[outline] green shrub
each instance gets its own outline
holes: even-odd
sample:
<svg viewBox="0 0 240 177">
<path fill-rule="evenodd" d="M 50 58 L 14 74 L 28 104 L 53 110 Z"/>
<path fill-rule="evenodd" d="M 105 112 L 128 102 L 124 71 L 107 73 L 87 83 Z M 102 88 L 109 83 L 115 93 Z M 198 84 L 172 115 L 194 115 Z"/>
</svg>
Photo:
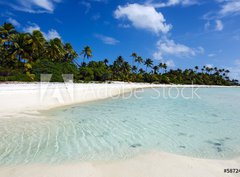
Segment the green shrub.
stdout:
<svg viewBox="0 0 240 177">
<path fill-rule="evenodd" d="M 33 73 L 36 77 L 36 80 L 39 81 L 40 81 L 40 78 L 41 74 L 52 74 L 51 82 L 63 82 L 62 74 L 72 74 L 75 76 L 76 76 L 78 72 L 77 68 L 74 64 L 67 62 L 55 62 L 51 61 L 44 59 L 46 60 L 41 60 L 33 64 L 32 75 Z"/>
</svg>

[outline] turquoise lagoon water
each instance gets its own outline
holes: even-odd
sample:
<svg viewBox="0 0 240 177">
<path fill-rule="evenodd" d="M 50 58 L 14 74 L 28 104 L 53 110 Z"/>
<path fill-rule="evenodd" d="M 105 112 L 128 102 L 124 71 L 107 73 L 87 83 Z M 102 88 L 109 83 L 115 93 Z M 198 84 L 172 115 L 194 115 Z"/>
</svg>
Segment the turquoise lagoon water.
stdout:
<svg viewBox="0 0 240 177">
<path fill-rule="evenodd" d="M 129 158 L 138 154 L 153 150 L 157 150 L 167 152 L 201 158 L 220 159 L 226 159 L 240 156 L 240 89 L 234 88 L 201 88 L 197 92 L 201 98 L 185 99 L 181 97 L 174 99 L 160 97 L 156 99 L 159 93 L 164 94 L 163 89 L 152 90 L 147 88 L 143 93 L 137 92 L 138 98 L 129 94 L 123 96 L 118 98 L 104 100 L 50 110 L 40 114 L 48 117 L 47 119 L 39 118 L 22 118 L 0 119 L 0 165 L 6 165 L 36 163 L 59 163 L 79 161 L 112 160 Z M 192 89 L 185 89 L 184 93 L 190 96 Z M 176 95 L 177 91 L 173 88 L 171 95 Z"/>
</svg>

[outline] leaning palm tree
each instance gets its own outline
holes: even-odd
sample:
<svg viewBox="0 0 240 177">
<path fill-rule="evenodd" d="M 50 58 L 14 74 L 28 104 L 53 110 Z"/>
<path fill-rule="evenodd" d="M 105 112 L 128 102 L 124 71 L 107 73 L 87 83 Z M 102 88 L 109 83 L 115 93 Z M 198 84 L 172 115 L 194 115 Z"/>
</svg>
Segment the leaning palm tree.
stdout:
<svg viewBox="0 0 240 177">
<path fill-rule="evenodd" d="M 153 63 L 153 61 L 149 58 L 145 60 L 147 61 L 144 62 L 145 67 L 146 65 L 146 70 L 145 70 L 147 73 L 147 69 L 150 67 L 152 67 Z"/>
<path fill-rule="evenodd" d="M 92 57 L 92 51 L 90 47 L 89 46 L 85 46 L 81 53 L 79 54 L 82 55 L 83 55 L 83 63 L 81 64 L 83 64 L 85 59 L 87 58 L 88 59 Z"/>
<path fill-rule="evenodd" d="M 75 51 L 70 43 L 66 43 L 64 46 L 65 52 L 64 61 L 72 62 L 74 59 L 78 57 L 78 55 L 76 51 Z"/>
</svg>

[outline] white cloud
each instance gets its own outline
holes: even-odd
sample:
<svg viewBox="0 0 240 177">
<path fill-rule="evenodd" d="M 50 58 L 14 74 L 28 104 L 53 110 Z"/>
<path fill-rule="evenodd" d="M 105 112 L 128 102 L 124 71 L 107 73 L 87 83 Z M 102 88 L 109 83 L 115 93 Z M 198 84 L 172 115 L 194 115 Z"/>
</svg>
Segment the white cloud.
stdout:
<svg viewBox="0 0 240 177">
<path fill-rule="evenodd" d="M 119 24 L 118 26 L 122 28 L 130 28 L 130 25 L 128 24 Z"/>
<path fill-rule="evenodd" d="M 204 28 L 205 30 L 209 30 L 209 29 L 211 25 L 209 21 L 205 23 Z"/>
<path fill-rule="evenodd" d="M 215 2 L 219 4 L 220 9 L 211 11 L 203 15 L 203 19 L 208 20 L 220 19 L 226 17 L 233 15 L 239 15 L 240 13 L 240 0 L 215 0 Z"/>
<path fill-rule="evenodd" d="M 171 68 L 175 67 L 175 64 L 173 60 L 166 60 L 168 61 L 163 61 L 164 64 L 165 62 L 167 66 Z"/>
<path fill-rule="evenodd" d="M 91 7 L 92 7 L 90 2 L 85 1 L 81 1 L 80 4 L 86 7 L 85 14 L 86 14 L 90 11 Z"/>
<path fill-rule="evenodd" d="M 215 30 L 218 31 L 222 31 L 224 27 L 222 22 L 223 21 L 219 20 L 214 21 L 216 22 L 216 25 Z"/>
<path fill-rule="evenodd" d="M 47 10 L 47 11 L 51 11 L 52 12 L 54 8 L 53 3 L 52 1 L 48 0 L 34 0 L 32 1 L 34 5 L 39 6 L 39 7 Z"/>
<path fill-rule="evenodd" d="M 230 0 L 226 1 L 221 1 L 225 3 L 221 6 L 221 9 L 219 13 L 224 16 L 234 14 L 239 14 L 240 12 L 240 0 Z"/>
<path fill-rule="evenodd" d="M 155 8 L 151 6 L 146 5 L 134 4 L 128 4 L 125 6 L 118 6 L 117 10 L 115 10 L 114 14 L 116 19 L 126 18 L 130 21 L 135 28 L 144 29 L 155 33 L 158 34 L 162 32 L 163 33 L 167 33 L 172 27 L 172 26 L 165 23 L 165 19 L 162 13 L 161 12 L 157 12 Z"/>
<path fill-rule="evenodd" d="M 1 16 L 4 17 L 8 17 L 8 18 L 16 15 L 13 14 L 13 13 L 7 10 L 6 11 L 1 13 Z M 0 1 L 0 6 L 1 4 L 1 0 Z"/>
<path fill-rule="evenodd" d="M 29 23 L 30 25 L 26 27 L 23 28 L 23 31 L 27 33 L 31 33 L 35 30 L 39 30 L 40 32 L 40 28 L 37 24 L 33 23 Z"/>
<path fill-rule="evenodd" d="M 205 66 L 208 68 L 213 68 L 213 64 L 206 64 Z"/>
<path fill-rule="evenodd" d="M 225 28 L 224 27 L 222 20 L 216 20 L 212 21 L 207 21 L 204 26 L 205 31 L 221 31 Z"/>
<path fill-rule="evenodd" d="M 204 49 L 201 47 L 196 48 L 198 49 L 191 48 L 185 45 L 181 44 L 175 43 L 175 41 L 167 39 L 162 39 L 157 42 L 157 50 L 158 51 L 154 52 L 153 56 L 155 59 L 159 59 L 159 60 L 163 59 L 164 56 L 169 56 L 182 57 L 186 57 L 197 56 L 195 55 L 200 54 L 204 53 Z"/>
<path fill-rule="evenodd" d="M 217 55 L 215 53 L 212 53 L 208 54 L 208 57 L 215 57 Z"/>
<path fill-rule="evenodd" d="M 79 4 L 85 6 L 86 10 L 85 9 L 85 14 L 86 14 L 90 11 L 92 7 L 92 3 L 95 3 L 93 2 L 98 3 L 106 3 L 104 4 L 108 3 L 108 0 L 83 0 L 79 1 Z"/>
<path fill-rule="evenodd" d="M 101 18 L 101 15 L 100 14 L 96 14 L 92 16 L 91 19 L 96 21 L 97 20 Z"/>
<path fill-rule="evenodd" d="M 5 4 L 11 7 L 16 10 L 21 11 L 27 12 L 30 13 L 53 13 L 53 12 L 55 8 L 55 4 L 61 2 L 61 0 L 14 0 L 11 2 L 3 2 L 3 4 Z"/>
<path fill-rule="evenodd" d="M 7 21 L 16 27 L 20 27 L 21 26 L 19 22 L 16 20 L 10 17 L 10 18 L 7 19 Z"/>
<path fill-rule="evenodd" d="M 173 6 L 180 5 L 187 6 L 197 4 L 199 3 L 198 0 L 169 0 L 166 2 L 156 2 L 153 0 L 148 0 L 146 3 L 146 4 L 154 6 L 155 8 L 159 8 Z"/>
<path fill-rule="evenodd" d="M 240 66 L 240 59 L 236 59 L 238 60 L 235 60 L 235 64 L 239 66 Z"/>
<path fill-rule="evenodd" d="M 95 37 L 99 39 L 104 43 L 110 45 L 115 45 L 120 42 L 116 39 L 108 36 L 106 36 L 99 34 L 95 34 Z"/>
<path fill-rule="evenodd" d="M 24 32 L 31 33 L 35 30 L 37 30 L 41 31 L 46 39 L 49 40 L 56 38 L 60 38 L 61 40 L 61 37 L 59 33 L 54 29 L 47 30 L 49 31 L 46 33 L 42 31 L 41 30 L 40 26 L 34 23 L 29 23 L 30 25 L 24 28 L 23 29 Z"/>
<path fill-rule="evenodd" d="M 62 39 L 61 38 L 61 37 L 59 33 L 54 29 L 50 29 L 50 31 L 49 29 L 47 33 L 43 33 L 46 39 L 49 40 L 56 38 Z"/>
</svg>

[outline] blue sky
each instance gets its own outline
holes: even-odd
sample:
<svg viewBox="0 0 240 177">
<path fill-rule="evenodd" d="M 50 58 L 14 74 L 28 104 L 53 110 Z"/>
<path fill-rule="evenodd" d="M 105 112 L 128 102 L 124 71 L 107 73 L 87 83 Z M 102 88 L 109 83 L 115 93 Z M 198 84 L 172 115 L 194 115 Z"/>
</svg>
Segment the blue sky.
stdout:
<svg viewBox="0 0 240 177">
<path fill-rule="evenodd" d="M 214 67 L 222 67 L 230 69 L 232 72 L 231 76 L 240 80 L 240 0 L 133 0 L 7 0 L 0 0 L 1 13 L 0 15 L 1 23 L 7 21 L 13 23 L 19 31 L 30 32 L 35 29 L 41 30 L 48 39 L 59 37 L 65 42 L 71 42 L 75 48 L 79 53 L 85 45 L 89 45 L 93 50 L 94 60 L 100 60 L 107 58 L 112 62 L 117 56 L 122 55 L 125 59 L 130 61 L 130 53 L 135 52 L 145 58 L 152 58 L 156 64 L 160 62 L 166 62 L 171 68 L 186 68 L 206 65 Z"/>
</svg>

